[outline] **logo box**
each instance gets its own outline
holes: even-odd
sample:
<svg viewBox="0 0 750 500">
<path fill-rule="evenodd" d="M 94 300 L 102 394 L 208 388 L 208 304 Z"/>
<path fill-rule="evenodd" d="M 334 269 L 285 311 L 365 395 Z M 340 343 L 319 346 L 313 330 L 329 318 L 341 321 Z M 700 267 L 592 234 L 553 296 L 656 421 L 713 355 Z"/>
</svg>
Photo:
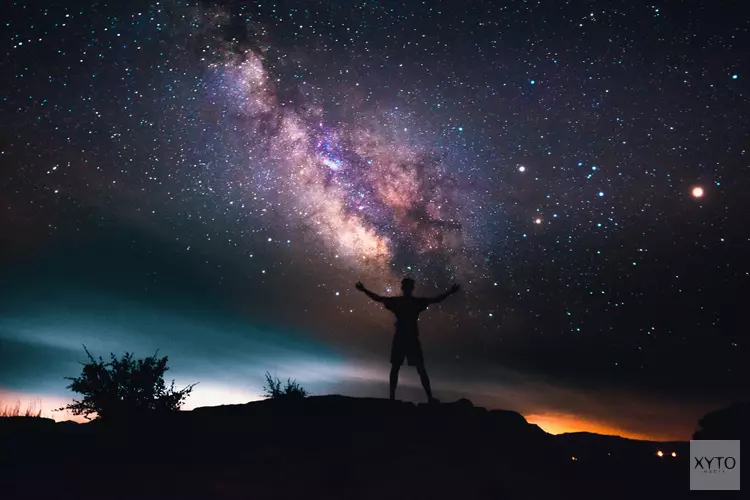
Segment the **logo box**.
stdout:
<svg viewBox="0 0 750 500">
<path fill-rule="evenodd" d="M 740 440 L 690 440 L 690 490 L 740 490 Z"/>
</svg>

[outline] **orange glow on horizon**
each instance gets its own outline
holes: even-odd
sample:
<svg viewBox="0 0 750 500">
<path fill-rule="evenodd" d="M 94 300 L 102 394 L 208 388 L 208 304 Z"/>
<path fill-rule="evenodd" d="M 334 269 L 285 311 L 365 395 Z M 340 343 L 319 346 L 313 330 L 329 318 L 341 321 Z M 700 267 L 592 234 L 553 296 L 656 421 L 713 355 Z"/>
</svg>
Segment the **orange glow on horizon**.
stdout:
<svg viewBox="0 0 750 500">
<path fill-rule="evenodd" d="M 530 414 L 524 416 L 528 422 L 537 425 L 545 431 L 551 434 L 558 434 L 578 432 L 587 432 L 605 435 L 613 435 L 631 439 L 655 441 L 663 441 L 672 440 L 664 436 L 653 435 L 632 431 L 602 422 L 574 415 L 566 414 Z"/>
</svg>

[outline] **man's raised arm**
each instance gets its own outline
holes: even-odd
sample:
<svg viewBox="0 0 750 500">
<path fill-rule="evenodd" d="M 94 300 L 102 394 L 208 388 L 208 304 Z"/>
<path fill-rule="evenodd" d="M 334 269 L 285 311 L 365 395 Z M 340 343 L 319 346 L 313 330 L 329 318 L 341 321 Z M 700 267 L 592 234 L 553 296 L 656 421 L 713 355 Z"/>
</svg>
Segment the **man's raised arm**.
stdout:
<svg viewBox="0 0 750 500">
<path fill-rule="evenodd" d="M 459 291 L 461 286 L 454 284 L 449 290 L 435 297 L 427 298 L 428 303 L 432 304 L 441 302 L 449 296 Z"/>
<path fill-rule="evenodd" d="M 386 298 L 376 294 L 366 289 L 364 285 L 360 282 L 357 282 L 355 286 L 357 290 L 361 291 L 367 295 L 370 298 L 375 301 L 380 302 L 384 302 Z"/>
</svg>

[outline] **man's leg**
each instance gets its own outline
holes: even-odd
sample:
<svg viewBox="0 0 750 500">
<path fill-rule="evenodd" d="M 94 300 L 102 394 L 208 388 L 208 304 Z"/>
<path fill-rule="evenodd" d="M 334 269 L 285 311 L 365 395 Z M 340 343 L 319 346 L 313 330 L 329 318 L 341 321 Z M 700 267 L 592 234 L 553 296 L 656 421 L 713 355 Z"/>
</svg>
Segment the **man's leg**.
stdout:
<svg viewBox="0 0 750 500">
<path fill-rule="evenodd" d="M 395 395 L 396 389 L 398 382 L 398 378 L 399 374 L 400 364 L 396 363 L 392 363 L 392 366 L 390 374 L 390 399 L 395 401 Z"/>
<path fill-rule="evenodd" d="M 417 370 L 421 380 L 422 385 L 427 395 L 429 401 L 433 401 L 434 399 L 432 395 L 431 387 L 429 377 L 427 373 L 426 369 L 423 363 L 422 363 L 417 366 Z"/>
<path fill-rule="evenodd" d="M 390 361 L 391 362 L 390 383 L 390 399 L 395 401 L 395 395 L 398 379 L 400 367 L 403 363 L 406 357 L 406 353 L 404 346 L 403 339 L 397 333 L 393 338 Z"/>
</svg>

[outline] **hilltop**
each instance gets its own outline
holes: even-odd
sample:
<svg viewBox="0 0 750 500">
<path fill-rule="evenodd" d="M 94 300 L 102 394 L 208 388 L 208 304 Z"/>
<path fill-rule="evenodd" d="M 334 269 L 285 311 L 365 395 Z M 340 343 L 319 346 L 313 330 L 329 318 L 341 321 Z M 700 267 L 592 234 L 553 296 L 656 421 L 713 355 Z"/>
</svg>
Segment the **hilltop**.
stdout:
<svg viewBox="0 0 750 500">
<path fill-rule="evenodd" d="M 688 489 L 686 443 L 668 443 L 668 451 L 677 450 L 678 457 L 666 460 L 655 455 L 661 444 L 583 433 L 552 436 L 513 411 L 480 409 L 464 398 L 456 402 L 431 405 L 331 395 L 292 400 L 268 400 L 244 404 L 200 408 L 145 421 L 111 425 L 96 421 L 88 424 L 56 423 L 47 419 L 13 418 L 0 421 L 4 453 L 0 489 L 6 498 L 42 498 L 50 495 L 83 498 L 324 498 L 328 499 L 469 498 L 633 498 L 671 497 Z"/>
</svg>

